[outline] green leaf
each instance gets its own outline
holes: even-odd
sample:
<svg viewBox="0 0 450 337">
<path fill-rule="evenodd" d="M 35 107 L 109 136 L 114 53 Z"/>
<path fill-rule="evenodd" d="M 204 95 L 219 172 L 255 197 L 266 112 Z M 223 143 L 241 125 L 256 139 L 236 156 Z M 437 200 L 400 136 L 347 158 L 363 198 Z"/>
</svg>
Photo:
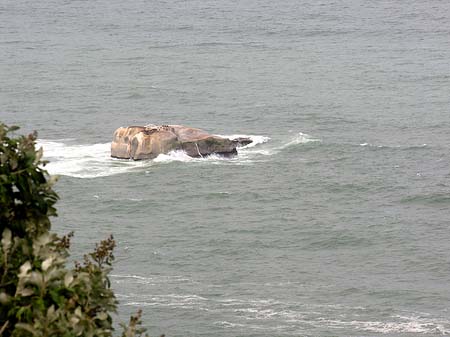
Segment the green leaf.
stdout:
<svg viewBox="0 0 450 337">
<path fill-rule="evenodd" d="M 49 292 L 52 299 L 54 303 L 58 305 L 58 307 L 60 307 L 64 305 L 65 301 L 65 297 L 60 295 L 59 290 L 60 289 L 51 289 Z"/>
<path fill-rule="evenodd" d="M 35 156 L 34 164 L 38 164 L 41 159 L 43 155 L 43 149 L 42 147 L 40 148 L 36 151 Z"/>
<path fill-rule="evenodd" d="M 11 297 L 12 296 L 10 296 L 6 293 L 5 292 L 1 292 L 0 295 L 0 304 L 5 305 L 10 301 Z"/>
<path fill-rule="evenodd" d="M 26 297 L 34 295 L 34 291 L 32 289 L 28 288 L 24 288 L 19 291 L 18 290 L 18 295 L 23 296 L 21 297 Z"/>
<path fill-rule="evenodd" d="M 72 283 L 74 279 L 73 274 L 72 272 L 67 272 L 64 277 L 64 284 L 66 288 L 69 288 Z"/>
<path fill-rule="evenodd" d="M 111 337 L 113 329 L 112 313 L 116 312 L 117 303 L 108 277 L 114 257 L 113 252 L 115 242 L 112 236 L 98 245 L 93 253 L 87 254 L 83 265 L 79 264 L 72 270 L 67 270 L 66 260 L 69 256 L 69 241 L 50 232 L 51 226 L 51 216 L 57 216 L 55 205 L 59 196 L 52 188 L 58 177 L 49 175 L 44 168 L 43 150 L 35 148 L 36 134 L 8 137 L 19 128 L 0 123 L 0 279 L 2 285 L 0 293 L 0 336 L 13 336 L 17 337 L 30 336 L 60 336 L 64 337 L 83 336 Z M 136 318 L 130 325 L 132 336 L 141 336 L 140 319 Z"/>
<path fill-rule="evenodd" d="M 1 243 L 4 254 L 7 254 L 11 246 L 12 240 L 12 233 L 10 229 L 9 228 L 5 228 L 3 232 Z"/>
<path fill-rule="evenodd" d="M 98 314 L 97 312 L 96 318 L 100 320 L 106 320 L 108 318 L 108 314 L 105 312 L 99 312 Z"/>
<path fill-rule="evenodd" d="M 10 126 L 8 129 L 8 132 L 12 132 L 16 131 L 20 129 L 20 127 L 18 126 L 12 125 L 14 126 Z"/>
<path fill-rule="evenodd" d="M 34 336 L 38 336 L 40 335 L 38 331 L 30 324 L 24 323 L 16 323 L 15 328 L 24 330 L 30 333 Z"/>
<path fill-rule="evenodd" d="M 24 317 L 28 317 L 28 316 L 31 312 L 29 306 L 23 306 L 18 309 L 16 314 L 16 318 L 20 320 L 24 318 Z"/>
</svg>

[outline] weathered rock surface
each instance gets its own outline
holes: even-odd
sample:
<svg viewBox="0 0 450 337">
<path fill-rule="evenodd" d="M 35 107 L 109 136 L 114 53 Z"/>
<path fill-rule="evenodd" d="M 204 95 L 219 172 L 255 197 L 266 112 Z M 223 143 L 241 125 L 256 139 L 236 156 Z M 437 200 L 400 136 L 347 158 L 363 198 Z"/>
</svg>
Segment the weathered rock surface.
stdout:
<svg viewBox="0 0 450 337">
<path fill-rule="evenodd" d="M 192 157 L 201 157 L 213 154 L 217 154 L 225 156 L 237 155 L 237 147 L 246 145 L 252 142 L 251 138 L 241 137 L 234 139 L 230 139 L 210 134 L 202 130 L 179 125 L 150 125 L 148 126 L 138 126 L 120 127 L 115 131 L 111 145 L 111 156 L 117 158 L 131 159 L 138 160 L 155 158 L 160 154 L 165 154 L 174 150 L 182 150 Z"/>
</svg>

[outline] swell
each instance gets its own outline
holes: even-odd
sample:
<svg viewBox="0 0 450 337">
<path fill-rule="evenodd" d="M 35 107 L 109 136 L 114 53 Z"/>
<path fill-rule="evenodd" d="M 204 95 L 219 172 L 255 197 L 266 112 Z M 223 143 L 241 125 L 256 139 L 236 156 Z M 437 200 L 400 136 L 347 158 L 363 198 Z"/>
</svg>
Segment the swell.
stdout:
<svg viewBox="0 0 450 337">
<path fill-rule="evenodd" d="M 164 276 L 112 275 L 113 282 L 127 288 L 126 292 L 118 296 L 123 305 L 141 308 L 146 307 L 154 307 L 162 310 L 166 308 L 183 311 L 187 310 L 191 313 L 200 315 L 222 329 L 238 332 L 244 329 L 251 331 L 263 331 L 275 330 L 284 335 L 295 336 L 306 333 L 313 333 L 326 327 L 331 332 L 352 334 L 371 333 L 397 335 L 397 334 L 444 335 L 450 333 L 450 320 L 427 313 L 391 309 L 389 314 L 385 312 L 376 312 L 373 308 L 361 306 L 352 306 L 331 303 L 327 304 L 302 303 L 291 300 L 282 300 L 271 298 L 235 297 L 224 294 L 220 296 L 205 294 L 204 290 L 212 287 L 204 284 L 197 284 L 191 279 L 179 275 L 170 277 Z M 265 287 L 296 287 L 300 285 L 289 283 L 265 284 Z M 139 287 L 140 292 L 134 292 L 134 285 Z M 195 288 L 204 289 L 198 294 Z M 260 286 L 256 283 L 247 286 Z"/>
</svg>

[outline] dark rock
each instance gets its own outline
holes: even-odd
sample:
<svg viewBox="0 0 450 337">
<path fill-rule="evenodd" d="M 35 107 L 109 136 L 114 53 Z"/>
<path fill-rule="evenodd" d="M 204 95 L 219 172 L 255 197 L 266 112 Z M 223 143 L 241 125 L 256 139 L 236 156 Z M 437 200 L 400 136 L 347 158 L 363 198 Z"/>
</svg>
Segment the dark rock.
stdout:
<svg viewBox="0 0 450 337">
<path fill-rule="evenodd" d="M 247 137 L 239 137 L 232 139 L 232 141 L 237 143 L 239 148 L 247 145 L 253 142 L 253 140 L 251 138 Z"/>
<path fill-rule="evenodd" d="M 132 159 L 136 160 L 147 159 L 152 159 L 163 153 L 165 154 L 174 150 L 182 150 L 192 157 L 203 157 L 213 154 L 217 154 L 225 156 L 232 156 L 237 154 L 236 147 L 249 144 L 251 140 L 244 137 L 234 140 L 210 134 L 202 130 L 179 125 L 162 125 L 160 126 L 152 125 L 147 127 L 139 126 L 121 127 L 115 131 L 111 145 L 111 156 L 117 158 Z"/>
</svg>

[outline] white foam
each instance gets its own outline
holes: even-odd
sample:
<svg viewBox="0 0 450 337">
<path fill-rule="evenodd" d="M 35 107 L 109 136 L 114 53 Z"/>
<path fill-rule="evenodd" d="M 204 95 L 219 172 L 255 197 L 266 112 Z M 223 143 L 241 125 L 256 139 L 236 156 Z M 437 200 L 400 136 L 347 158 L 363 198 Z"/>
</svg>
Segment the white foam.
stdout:
<svg viewBox="0 0 450 337">
<path fill-rule="evenodd" d="M 241 151 L 239 151 L 240 155 L 242 153 L 246 156 L 257 156 L 261 155 L 264 156 L 268 156 L 275 155 L 290 147 L 314 142 L 321 142 L 321 139 L 315 138 L 308 134 L 302 132 L 298 132 L 292 137 L 279 145 L 266 146 L 265 148 L 254 148 L 255 145 L 268 142 L 271 138 L 262 136 L 255 137 L 256 142 L 243 147 Z"/>
<path fill-rule="evenodd" d="M 192 280 L 183 276 L 176 275 L 170 276 L 159 276 L 147 277 L 136 275 L 122 275 L 112 274 L 111 276 L 117 283 L 121 283 L 123 281 L 140 284 L 147 284 L 164 283 L 168 283 L 191 282 Z"/>
<path fill-rule="evenodd" d="M 228 322 L 229 321 L 217 321 L 213 323 L 213 324 L 221 326 L 227 328 L 233 328 L 237 327 L 242 328 L 247 328 L 248 330 L 248 326 L 244 324 Z"/>
<path fill-rule="evenodd" d="M 321 142 L 321 139 L 315 138 L 310 135 L 305 133 L 300 132 L 294 136 L 290 141 L 284 144 L 281 148 L 283 149 L 290 146 L 294 145 L 305 144 L 312 142 Z"/>
<path fill-rule="evenodd" d="M 304 331 L 305 327 L 325 328 L 338 331 L 344 329 L 353 331 L 352 335 L 360 335 L 369 333 L 397 335 L 405 334 L 450 335 L 450 321 L 445 317 L 436 317 L 429 313 L 411 312 L 402 312 L 379 318 L 372 317 L 371 309 L 361 306 L 346 306 L 342 304 L 316 304 L 302 305 L 297 302 L 286 301 L 270 298 L 218 298 L 188 293 L 182 293 L 172 292 L 154 295 L 151 287 L 155 284 L 167 284 L 174 281 L 179 291 L 178 282 L 185 279 L 183 276 L 166 276 L 156 275 L 149 277 L 134 275 L 112 275 L 114 281 L 134 282 L 138 284 L 147 283 L 148 293 L 144 291 L 130 293 L 121 296 L 127 306 L 154 306 L 207 311 L 221 313 L 227 317 L 228 321 L 218 321 L 214 323 L 229 328 L 244 327 L 248 330 L 266 329 L 276 329 L 282 331 L 295 330 Z"/>
<path fill-rule="evenodd" d="M 232 140 L 240 138 L 248 138 L 252 141 L 251 143 L 241 147 L 238 149 L 245 149 L 254 147 L 257 145 L 265 143 L 269 141 L 271 137 L 260 135 L 248 135 L 238 134 L 235 134 L 231 135 L 221 135 L 220 137 L 228 138 Z"/>
<path fill-rule="evenodd" d="M 432 317 L 428 314 L 406 315 L 394 315 L 382 321 L 358 319 L 363 311 L 367 310 L 363 307 L 347 307 L 340 305 L 313 305 L 312 308 L 303 308 L 303 310 L 295 310 L 289 309 L 297 303 L 280 302 L 273 300 L 251 300 L 225 299 L 219 301 L 224 308 L 230 309 L 241 319 L 245 319 L 252 322 L 259 321 L 265 326 L 275 321 L 301 328 L 306 324 L 318 327 L 322 327 L 326 326 L 330 328 L 340 329 L 350 327 L 358 331 L 363 331 L 384 334 L 415 333 L 441 335 L 448 335 L 450 332 L 450 321 L 442 318 Z M 336 313 L 338 318 L 329 318 L 330 314 L 334 317 Z M 350 314 L 341 314 L 350 311 Z M 324 313 L 322 309 L 326 309 Z M 332 309 L 330 313 L 328 309 Z M 354 312 L 356 309 L 358 313 Z"/>
<path fill-rule="evenodd" d="M 157 306 L 164 307 L 189 308 L 200 308 L 204 303 L 207 299 L 203 297 L 197 295 L 191 294 L 184 295 L 174 294 L 154 295 L 132 294 L 134 299 L 124 303 L 124 305 L 133 306 Z M 202 306 L 202 310 L 208 310 L 208 308 L 203 308 Z"/>
<path fill-rule="evenodd" d="M 239 154 L 244 157 L 248 157 L 252 158 L 255 156 L 268 156 L 275 155 L 290 147 L 314 142 L 321 142 L 321 139 L 315 138 L 308 134 L 301 132 L 297 132 L 294 136 L 287 140 L 283 140 L 281 144 L 277 145 L 275 144 L 271 146 L 266 146 L 262 148 L 255 148 L 256 145 L 261 144 L 267 143 L 271 138 L 264 136 L 241 136 L 244 137 L 250 137 L 254 142 L 238 149 Z M 232 136 L 240 137 L 240 135 L 234 135 L 228 137 L 234 137 Z"/>
<path fill-rule="evenodd" d="M 154 162 L 163 163 L 171 162 L 175 161 L 184 162 L 189 162 L 195 160 L 195 158 L 188 156 L 184 151 L 178 150 L 176 151 L 172 151 L 167 154 L 163 154 L 157 155 L 159 156 L 154 159 Z"/>
<path fill-rule="evenodd" d="M 360 143 L 359 146 L 365 147 L 376 148 L 380 148 L 399 149 L 420 149 L 428 147 L 428 144 L 424 143 L 420 144 L 385 144 L 387 145 L 378 144 L 378 145 L 370 143 L 364 142 L 365 143 Z"/>
<path fill-rule="evenodd" d="M 52 175 L 65 175 L 80 178 L 91 178 L 107 176 L 122 173 L 143 165 L 141 162 L 136 162 L 124 160 L 116 160 L 110 157 L 110 143 L 105 143 L 82 145 L 74 144 L 76 145 L 67 144 L 61 141 L 57 141 L 41 139 L 37 141 L 37 147 L 43 147 L 44 151 L 44 159 L 50 161 L 44 168 Z"/>
<path fill-rule="evenodd" d="M 353 321 L 348 325 L 351 325 L 362 330 L 387 334 L 388 333 L 415 333 L 434 334 L 447 335 L 450 331 L 448 328 L 449 323 L 450 322 L 436 319 L 424 318 L 412 316 L 413 317 L 405 317 L 401 318 L 401 321 L 381 322 L 377 321 Z"/>
<path fill-rule="evenodd" d="M 173 162 L 194 163 L 198 163 L 219 164 L 225 162 L 237 162 L 241 159 L 237 157 L 226 157 L 214 154 L 202 157 L 191 157 L 187 155 L 184 151 L 180 150 L 175 150 L 177 151 L 172 151 L 167 154 L 161 154 L 152 161 L 155 163 L 169 163 Z"/>
<path fill-rule="evenodd" d="M 239 138 L 249 138 L 252 142 L 244 146 L 237 147 L 239 161 L 236 163 L 243 164 L 251 162 L 255 158 L 259 156 L 265 156 L 273 154 L 273 152 L 266 149 L 254 148 L 258 145 L 264 144 L 270 141 L 271 139 L 270 137 L 261 135 L 253 135 L 235 134 L 230 135 L 218 135 L 221 137 L 228 138 L 233 140 Z"/>
</svg>

